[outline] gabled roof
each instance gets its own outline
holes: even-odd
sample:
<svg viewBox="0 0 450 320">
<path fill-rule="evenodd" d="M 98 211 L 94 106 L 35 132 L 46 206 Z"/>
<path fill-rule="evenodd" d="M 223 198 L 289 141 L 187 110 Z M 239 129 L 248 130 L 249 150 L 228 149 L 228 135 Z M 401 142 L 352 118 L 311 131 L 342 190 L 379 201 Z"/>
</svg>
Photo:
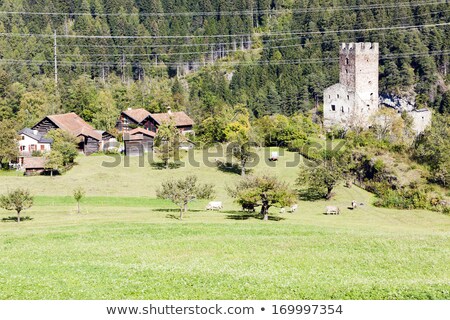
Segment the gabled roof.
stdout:
<svg viewBox="0 0 450 320">
<path fill-rule="evenodd" d="M 41 169 L 45 168 L 45 164 L 46 160 L 44 157 L 25 157 L 23 160 L 23 165 L 25 169 Z"/>
<path fill-rule="evenodd" d="M 135 135 L 140 134 L 152 137 L 154 138 L 156 135 L 156 133 L 152 131 L 146 130 L 142 128 L 136 128 L 128 132 L 131 135 Z"/>
<path fill-rule="evenodd" d="M 53 139 L 49 138 L 47 138 L 43 135 L 38 132 L 36 132 L 29 128 L 25 128 L 21 130 L 20 129 L 19 133 L 27 136 L 35 140 L 39 143 L 43 143 L 41 144 L 48 143 L 52 143 L 53 141 Z"/>
<path fill-rule="evenodd" d="M 169 113 L 161 113 L 151 114 L 151 117 L 159 124 L 165 123 L 173 121 L 175 125 L 175 126 L 179 127 L 180 126 L 192 126 L 194 123 L 192 119 L 184 112 L 171 112 Z"/>
<path fill-rule="evenodd" d="M 140 109 L 129 109 L 121 112 L 126 115 L 133 120 L 138 123 L 142 123 L 149 115 L 150 117 L 150 112 L 142 108 L 138 108 Z"/>
<path fill-rule="evenodd" d="M 46 117 L 52 122 L 59 128 L 68 132 L 77 137 L 81 135 L 91 137 L 99 141 L 103 140 L 102 139 L 102 135 L 94 130 L 94 128 L 83 120 L 83 119 L 76 114 L 72 112 L 72 113 L 61 114 L 55 115 L 50 115 Z"/>
</svg>

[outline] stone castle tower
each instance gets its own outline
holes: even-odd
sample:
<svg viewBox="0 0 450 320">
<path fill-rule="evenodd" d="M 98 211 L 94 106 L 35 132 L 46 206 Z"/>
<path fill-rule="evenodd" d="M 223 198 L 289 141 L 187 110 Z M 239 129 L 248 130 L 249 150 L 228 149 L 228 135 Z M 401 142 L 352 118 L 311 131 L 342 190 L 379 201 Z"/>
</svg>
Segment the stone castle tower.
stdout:
<svg viewBox="0 0 450 320">
<path fill-rule="evenodd" d="M 371 116 L 378 110 L 379 104 L 378 82 L 379 52 L 379 43 L 342 43 L 340 50 L 339 62 L 340 74 L 339 83 L 325 89 L 324 94 L 324 125 L 329 128 L 334 126 L 338 126 L 346 128 L 351 127 L 368 127 Z"/>
</svg>

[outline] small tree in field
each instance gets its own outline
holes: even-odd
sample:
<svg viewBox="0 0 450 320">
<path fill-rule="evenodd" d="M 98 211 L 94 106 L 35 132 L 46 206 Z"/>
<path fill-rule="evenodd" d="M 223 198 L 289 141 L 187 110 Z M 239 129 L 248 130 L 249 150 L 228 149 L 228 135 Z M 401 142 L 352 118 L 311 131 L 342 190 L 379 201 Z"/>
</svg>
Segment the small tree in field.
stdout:
<svg viewBox="0 0 450 320">
<path fill-rule="evenodd" d="M 229 188 L 228 191 L 229 195 L 236 199 L 239 204 L 250 204 L 254 206 L 261 206 L 261 215 L 264 220 L 268 220 L 268 211 L 271 206 L 278 206 L 282 207 L 291 205 L 295 202 L 296 196 L 293 190 L 291 190 L 288 184 L 279 180 L 275 177 L 271 176 L 247 176 L 247 177 L 238 182 L 234 188 Z"/>
<path fill-rule="evenodd" d="M 0 196 L 0 207 L 1 207 L 7 210 L 15 210 L 17 214 L 17 222 L 20 223 L 20 213 L 24 210 L 30 208 L 33 204 L 33 197 L 30 193 L 30 191 L 26 189 L 18 188 Z"/>
<path fill-rule="evenodd" d="M 338 158 L 334 156 L 323 160 L 311 166 L 301 168 L 297 180 L 297 185 L 302 189 L 306 189 L 307 193 L 313 198 L 324 198 L 328 200 L 332 197 L 332 192 L 335 187 L 344 177 L 344 166 Z"/>
<path fill-rule="evenodd" d="M 196 199 L 210 199 L 214 196 L 214 192 L 213 185 L 209 184 L 200 184 L 196 181 L 199 179 L 195 176 L 191 175 L 183 179 L 166 181 L 162 183 L 161 187 L 157 189 L 157 197 L 163 199 L 169 199 L 180 208 L 180 221 L 183 217 L 183 214 L 188 211 L 188 203 Z"/>
<path fill-rule="evenodd" d="M 80 211 L 80 202 L 83 197 L 84 197 L 85 193 L 84 189 L 81 187 L 79 187 L 73 190 L 73 196 L 77 203 L 77 212 L 79 215 Z"/>
</svg>

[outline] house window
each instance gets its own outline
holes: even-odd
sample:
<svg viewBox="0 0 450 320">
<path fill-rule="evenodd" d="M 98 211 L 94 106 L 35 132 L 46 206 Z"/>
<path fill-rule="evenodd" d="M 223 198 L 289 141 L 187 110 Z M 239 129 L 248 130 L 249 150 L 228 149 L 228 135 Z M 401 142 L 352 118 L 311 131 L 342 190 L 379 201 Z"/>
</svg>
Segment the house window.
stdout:
<svg viewBox="0 0 450 320">
<path fill-rule="evenodd" d="M 25 136 L 22 135 L 21 138 L 21 140 L 25 140 Z"/>
<path fill-rule="evenodd" d="M 25 146 L 20 146 L 20 151 L 25 151 Z"/>
<path fill-rule="evenodd" d="M 332 111 L 336 111 L 336 106 L 335 105 L 331 105 L 331 109 Z"/>
<path fill-rule="evenodd" d="M 41 151 L 45 150 L 45 145 L 41 145 L 40 148 Z"/>
<path fill-rule="evenodd" d="M 124 117 L 123 120 L 123 124 L 128 125 L 128 118 Z"/>
</svg>

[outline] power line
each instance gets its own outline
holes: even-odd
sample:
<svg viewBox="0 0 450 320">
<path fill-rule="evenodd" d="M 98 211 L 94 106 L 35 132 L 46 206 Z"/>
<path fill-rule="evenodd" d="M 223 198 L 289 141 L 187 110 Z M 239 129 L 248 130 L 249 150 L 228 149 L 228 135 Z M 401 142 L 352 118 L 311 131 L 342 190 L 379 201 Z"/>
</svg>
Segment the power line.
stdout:
<svg viewBox="0 0 450 320">
<path fill-rule="evenodd" d="M 254 65 L 295 65 L 304 64 L 325 63 L 338 62 L 339 58 L 313 58 L 309 59 L 285 60 L 272 61 L 274 60 L 261 60 L 249 62 L 244 61 L 236 62 L 215 62 L 214 65 L 245 65 L 249 66 Z M 379 59 L 382 60 L 390 60 L 402 58 L 434 56 L 445 55 L 450 55 L 450 50 L 437 50 L 435 51 L 410 53 L 391 54 L 381 55 Z M 76 65 L 85 66 L 110 66 L 114 67 L 120 65 L 120 62 L 116 62 L 110 61 L 106 62 L 78 61 L 71 62 L 61 61 L 57 63 L 60 66 L 72 66 Z M 45 65 L 52 65 L 54 61 L 46 60 L 31 60 L 9 59 L 1 59 L 0 64 L 16 64 Z M 163 63 L 157 65 L 153 63 L 144 62 L 139 65 L 146 65 L 155 67 L 174 66 L 180 66 L 180 63 Z M 188 64 L 200 66 L 204 65 L 204 61 L 195 61 Z"/>
<path fill-rule="evenodd" d="M 234 42 L 214 42 L 210 43 L 196 43 L 174 44 L 161 44 L 161 43 L 149 45 L 89 45 L 67 44 L 59 44 L 60 47 L 68 47 L 91 48 L 152 48 L 150 49 L 159 48 L 164 48 L 187 47 L 210 47 L 228 45 L 237 45 L 240 43 Z M 410 18 L 414 18 L 422 16 L 426 16 L 430 14 L 435 14 L 447 12 L 450 12 L 450 10 L 445 10 L 443 11 L 435 11 L 429 12 L 425 14 L 419 15 L 413 15 L 405 16 L 393 19 L 394 20 L 398 20 Z M 281 41 L 298 40 L 300 37 L 289 37 L 288 38 L 272 39 L 268 39 L 262 40 L 262 44 Z M 243 44 L 249 45 L 249 41 L 243 41 Z M 356 37 L 356 39 L 363 38 L 365 37 Z"/>
<path fill-rule="evenodd" d="M 412 3 L 408 2 L 381 4 L 359 5 L 340 6 L 316 7 L 293 9 L 286 9 L 246 10 L 203 12 L 160 12 L 112 13 L 97 13 L 93 14 L 89 12 L 75 12 L 71 13 L 57 12 L 40 12 L 18 11 L 1 11 L 0 14 L 23 15 L 59 16 L 131 16 L 154 17 L 192 16 L 240 16 L 251 15 L 274 14 L 272 15 L 291 13 L 312 13 L 330 11 L 355 11 L 381 9 L 393 8 L 426 6 L 433 5 L 446 4 L 448 1 L 443 0 L 434 2 L 426 1 Z"/>
<path fill-rule="evenodd" d="M 109 36 L 87 35 L 57 35 L 57 38 L 65 38 L 102 39 L 175 39 L 204 38 L 214 38 L 237 37 L 245 36 L 249 37 L 257 35 L 262 36 L 270 36 L 297 35 L 306 35 L 346 33 L 394 30 L 398 30 L 416 28 L 427 28 L 434 27 L 449 26 L 450 22 L 443 22 L 443 23 L 412 25 L 396 26 L 372 28 L 335 30 L 315 31 L 304 32 L 296 30 L 288 32 L 260 33 L 245 34 L 201 35 L 194 35 L 184 36 L 178 35 L 156 36 L 115 36 L 107 35 Z M 22 37 L 30 37 L 30 36 L 47 38 L 54 36 L 50 34 L 35 34 L 13 33 L 0 33 L 0 36 L 15 37 L 13 36 Z"/>
</svg>

